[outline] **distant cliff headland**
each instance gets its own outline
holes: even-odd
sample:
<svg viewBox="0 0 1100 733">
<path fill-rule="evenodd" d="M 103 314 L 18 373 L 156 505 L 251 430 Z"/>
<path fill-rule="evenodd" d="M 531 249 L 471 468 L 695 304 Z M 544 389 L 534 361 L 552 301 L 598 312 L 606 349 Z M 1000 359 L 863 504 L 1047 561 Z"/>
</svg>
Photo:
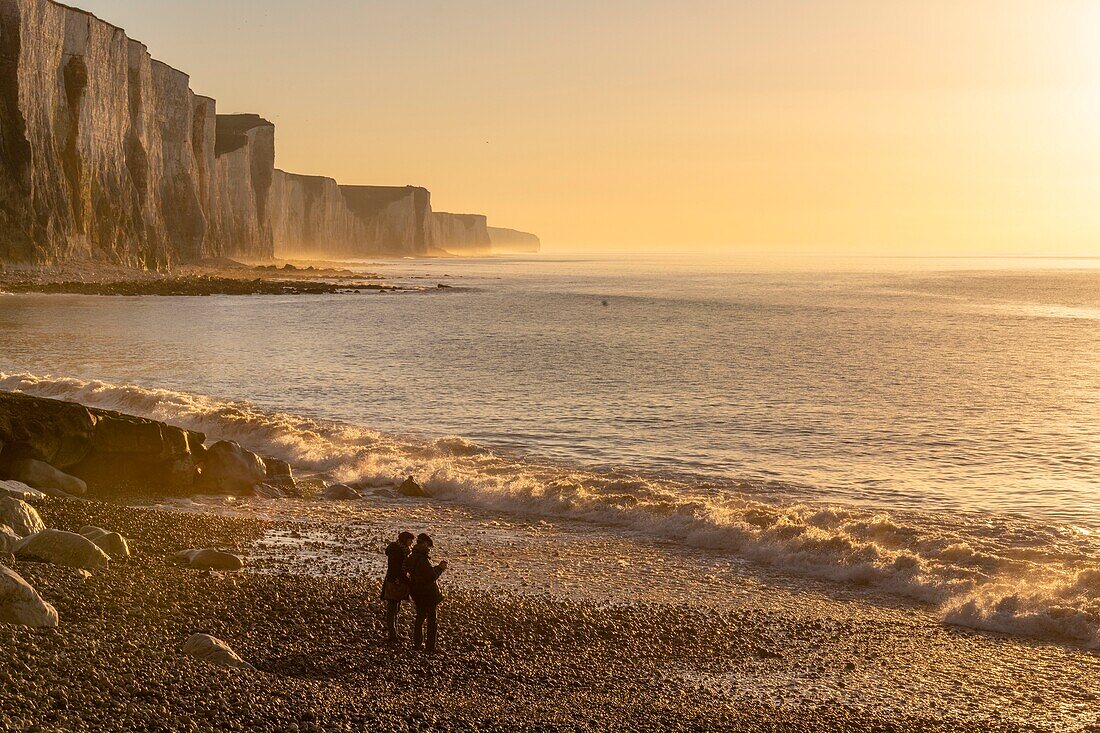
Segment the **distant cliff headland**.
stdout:
<svg viewBox="0 0 1100 733">
<path fill-rule="evenodd" d="M 152 58 L 145 45 L 87 12 L 48 0 L 0 0 L 0 262 L 50 264 L 88 260 L 153 270 L 219 257 L 241 258 L 469 255 L 538 250 L 536 236 L 487 226 L 486 216 L 432 212 L 430 191 L 421 187 L 348 186 L 329 178 L 292 174 L 275 168 L 275 126 L 256 114 L 218 115 L 215 100 L 192 92 L 188 75 Z"/>
</svg>

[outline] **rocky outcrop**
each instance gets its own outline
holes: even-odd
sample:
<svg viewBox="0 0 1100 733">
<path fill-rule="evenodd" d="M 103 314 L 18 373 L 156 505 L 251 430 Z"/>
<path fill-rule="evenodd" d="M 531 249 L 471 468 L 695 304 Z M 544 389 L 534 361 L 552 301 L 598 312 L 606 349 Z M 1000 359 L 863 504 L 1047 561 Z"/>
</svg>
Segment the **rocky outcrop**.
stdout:
<svg viewBox="0 0 1100 733">
<path fill-rule="evenodd" d="M 435 247 L 453 255 L 468 256 L 483 256 L 491 254 L 491 241 L 485 216 L 476 214 L 456 214 L 444 212 L 433 212 L 432 217 L 432 240 Z"/>
<path fill-rule="evenodd" d="M 219 441 L 205 451 L 202 470 L 199 480 L 199 486 L 202 490 L 230 494 L 248 494 L 258 485 L 265 482 L 267 477 L 267 469 L 263 459 L 253 452 L 243 449 L 239 444 L 229 441 Z"/>
<path fill-rule="evenodd" d="M 539 253 L 541 245 L 540 239 L 533 234 L 512 229 L 495 227 L 487 227 L 493 253 Z"/>
<path fill-rule="evenodd" d="M 286 462 L 274 459 L 269 462 L 233 443 L 219 442 L 207 449 L 204 434 L 148 419 L 19 393 L 0 392 L 0 491 L 4 496 L 22 494 L 27 487 L 6 481 L 13 478 L 49 493 L 80 493 L 103 494 L 122 489 L 155 495 L 182 494 L 197 490 L 246 494 L 263 490 L 264 495 L 285 495 L 295 490 L 293 471 Z"/>
<path fill-rule="evenodd" d="M 254 114 L 216 115 L 215 148 L 215 170 L 217 197 L 217 231 L 225 245 L 222 250 L 224 255 L 269 260 L 273 255 L 273 244 L 269 202 L 274 174 L 275 150 L 275 129 L 272 123 Z"/>
</svg>

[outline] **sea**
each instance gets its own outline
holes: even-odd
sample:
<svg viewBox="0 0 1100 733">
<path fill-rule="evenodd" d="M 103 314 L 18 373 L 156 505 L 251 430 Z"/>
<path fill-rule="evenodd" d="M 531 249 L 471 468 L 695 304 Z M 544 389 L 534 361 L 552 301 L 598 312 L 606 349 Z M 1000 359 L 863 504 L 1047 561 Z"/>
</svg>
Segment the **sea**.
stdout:
<svg viewBox="0 0 1100 733">
<path fill-rule="evenodd" d="M 614 533 L 641 536 L 712 557 L 766 567 L 799 578 L 903 598 L 928 607 L 946 623 L 1096 649 L 1100 644 L 1100 259 L 728 258 L 700 255 L 544 256 L 510 258 L 354 261 L 345 265 L 403 287 L 402 291 L 330 295 L 159 297 L 0 294 L 0 388 L 77 401 L 170 421 L 292 462 L 300 475 L 382 487 L 411 475 L 447 507 Z M 369 510 L 345 505 L 330 521 Z"/>
</svg>

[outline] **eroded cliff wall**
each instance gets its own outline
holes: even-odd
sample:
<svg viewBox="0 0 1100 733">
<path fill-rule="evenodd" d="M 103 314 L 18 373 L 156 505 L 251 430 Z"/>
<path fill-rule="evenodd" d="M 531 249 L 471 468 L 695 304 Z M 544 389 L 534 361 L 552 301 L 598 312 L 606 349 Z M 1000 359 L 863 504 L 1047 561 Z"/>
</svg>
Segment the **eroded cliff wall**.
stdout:
<svg viewBox="0 0 1100 733">
<path fill-rule="evenodd" d="M 533 234 L 512 229 L 495 227 L 487 227 L 491 242 L 492 253 L 536 253 L 540 251 L 540 239 Z"/>
<path fill-rule="evenodd" d="M 202 249 L 206 220 L 200 202 L 191 142 L 192 96 L 186 75 L 152 59 L 145 47 L 117 28 L 85 12 L 46 0 L 0 0 L 0 169 L 0 258 L 17 261 L 54 262 L 70 259 L 97 259 L 135 266 L 158 267 L 196 256 Z"/>
<path fill-rule="evenodd" d="M 276 170 L 273 184 L 270 205 L 276 255 L 283 256 L 358 257 L 385 254 L 416 255 L 427 254 L 431 211 L 429 191 L 419 187 L 341 186 L 331 178 L 294 174 Z"/>
<path fill-rule="evenodd" d="M 227 147 L 224 155 L 218 155 L 218 121 L 214 100 L 193 94 L 187 75 L 152 58 L 144 45 L 127 37 L 124 31 L 84 11 L 47 0 L 0 0 L 0 261 L 47 263 L 89 259 L 151 269 L 218 255 L 271 257 L 271 236 L 266 207 L 274 161 L 274 131 L 270 123 L 242 124 L 237 115 L 229 117 L 227 139 L 244 138 L 243 145 Z"/>
<path fill-rule="evenodd" d="M 218 200 L 215 214 L 218 219 L 217 229 L 222 243 L 221 250 L 225 256 L 264 259 L 273 257 L 273 240 L 269 201 L 274 176 L 275 146 L 275 129 L 272 123 L 254 114 L 220 115 L 216 115 L 215 145 L 215 171 Z"/>
<path fill-rule="evenodd" d="M 475 214 L 457 214 L 445 212 L 434 212 L 432 216 L 432 240 L 435 247 L 451 254 L 465 256 L 482 256 L 491 254 L 491 245 L 486 216 Z"/>
</svg>

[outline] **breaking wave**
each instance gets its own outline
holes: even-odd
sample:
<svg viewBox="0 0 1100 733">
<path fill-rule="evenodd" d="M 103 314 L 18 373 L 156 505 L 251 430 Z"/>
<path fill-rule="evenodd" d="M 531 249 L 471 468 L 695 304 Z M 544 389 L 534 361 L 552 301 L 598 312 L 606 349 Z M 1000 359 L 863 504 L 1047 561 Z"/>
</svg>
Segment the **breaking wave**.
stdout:
<svg viewBox="0 0 1100 733">
<path fill-rule="evenodd" d="M 264 410 L 246 402 L 229 402 L 180 392 L 75 379 L 0 373 L 0 388 L 141 415 L 207 433 L 211 438 L 234 440 L 255 451 L 287 460 L 302 470 L 324 473 L 338 481 L 388 485 L 406 476 L 415 476 L 431 495 L 480 508 L 586 521 L 651 534 L 703 549 L 732 554 L 791 573 L 862 586 L 911 598 L 935 606 L 945 622 L 991 631 L 1038 636 L 1100 648 L 1100 560 L 1095 539 L 1084 532 L 1012 518 L 981 515 L 892 514 L 853 507 L 794 503 L 770 503 L 742 496 L 733 490 L 715 490 L 685 482 L 619 473 L 600 473 L 518 460 L 454 435 L 428 441 L 382 433 L 360 426 Z"/>
</svg>

